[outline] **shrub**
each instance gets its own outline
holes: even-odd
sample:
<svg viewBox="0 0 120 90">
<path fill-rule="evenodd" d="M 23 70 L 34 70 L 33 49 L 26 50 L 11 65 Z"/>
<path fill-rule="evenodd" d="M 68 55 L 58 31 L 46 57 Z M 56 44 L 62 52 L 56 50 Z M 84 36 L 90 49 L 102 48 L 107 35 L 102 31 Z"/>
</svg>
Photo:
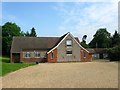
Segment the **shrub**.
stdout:
<svg viewBox="0 0 120 90">
<path fill-rule="evenodd" d="M 108 49 L 108 57 L 110 60 L 111 61 L 120 61 L 120 45 L 119 45 L 117 46 L 116 46 L 112 48 Z"/>
</svg>

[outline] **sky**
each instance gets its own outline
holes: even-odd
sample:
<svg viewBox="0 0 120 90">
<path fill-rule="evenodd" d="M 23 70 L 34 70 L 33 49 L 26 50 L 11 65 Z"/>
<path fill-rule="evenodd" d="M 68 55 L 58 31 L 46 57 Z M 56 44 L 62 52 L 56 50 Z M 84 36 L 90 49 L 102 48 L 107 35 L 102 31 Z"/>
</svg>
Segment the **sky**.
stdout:
<svg viewBox="0 0 120 90">
<path fill-rule="evenodd" d="M 87 35 L 87 39 L 86 40 L 88 44 L 91 40 L 92 40 L 93 36 L 98 29 L 101 28 L 107 28 L 107 31 L 113 34 L 115 30 L 118 30 L 118 3 L 116 2 L 92 2 L 88 2 L 84 1 L 82 2 L 2 2 L 2 16 L 0 16 L 0 20 L 2 17 L 2 25 L 9 21 L 10 22 L 16 23 L 21 29 L 21 30 L 25 32 L 28 31 L 30 32 L 30 30 L 33 26 L 36 30 L 36 32 L 38 37 L 61 36 L 66 33 L 69 32 L 75 36 L 78 37 L 81 42 L 83 35 Z"/>
</svg>

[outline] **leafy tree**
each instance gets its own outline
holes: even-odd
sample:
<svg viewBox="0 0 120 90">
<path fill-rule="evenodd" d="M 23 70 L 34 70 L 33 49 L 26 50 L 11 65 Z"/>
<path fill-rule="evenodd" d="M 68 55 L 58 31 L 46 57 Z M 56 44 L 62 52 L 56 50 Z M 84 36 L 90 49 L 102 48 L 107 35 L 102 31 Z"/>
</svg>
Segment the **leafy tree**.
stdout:
<svg viewBox="0 0 120 90">
<path fill-rule="evenodd" d="M 25 34 L 25 36 L 33 37 L 37 37 L 36 32 L 34 27 L 32 28 L 30 33 L 27 31 Z"/>
<path fill-rule="evenodd" d="M 20 36 L 25 36 L 25 34 L 22 30 L 20 34 L 22 35 Z"/>
<path fill-rule="evenodd" d="M 86 41 L 87 35 L 84 35 L 82 39 L 82 41 Z"/>
<path fill-rule="evenodd" d="M 34 26 L 31 30 L 30 36 L 35 37 L 37 37 L 36 32 Z"/>
<path fill-rule="evenodd" d="M 94 37 L 91 42 L 89 44 L 90 47 L 93 48 L 97 48 L 98 46 L 97 47 L 97 43 Z"/>
<path fill-rule="evenodd" d="M 0 56 L 2 56 L 2 26 L 0 26 Z"/>
<path fill-rule="evenodd" d="M 21 36 L 22 34 L 21 35 L 21 30 L 19 26 L 17 25 L 15 24 L 17 23 L 8 22 L 6 23 L 2 26 L 2 54 L 5 55 L 9 55 L 10 53 L 11 44 L 13 36 Z"/>
<path fill-rule="evenodd" d="M 89 48 L 89 45 L 88 45 L 82 41 L 81 43 L 81 47 L 82 46 L 85 48 Z"/>
<path fill-rule="evenodd" d="M 86 41 L 87 35 L 84 35 L 82 39 L 81 45 L 85 48 L 86 48 L 90 47 L 86 44 Z"/>
<path fill-rule="evenodd" d="M 108 57 L 110 60 L 111 61 L 120 61 L 120 45 L 118 45 L 112 48 L 109 48 L 108 51 Z"/>
<path fill-rule="evenodd" d="M 116 33 L 118 32 L 116 30 L 114 34 L 111 38 L 112 42 L 112 48 L 109 48 L 108 51 L 108 56 L 110 60 L 111 61 L 116 61 L 120 60 L 120 34 Z"/>
<path fill-rule="evenodd" d="M 118 32 L 116 30 L 115 32 L 112 38 L 111 37 L 112 41 L 112 47 L 116 46 L 120 44 L 120 34 L 116 33 Z"/>
<path fill-rule="evenodd" d="M 107 28 L 99 28 L 101 29 L 97 30 L 96 34 L 95 34 L 93 39 L 92 40 L 89 44 L 90 47 L 94 48 L 98 47 L 96 48 L 109 48 L 111 45 L 110 33 L 105 29 Z"/>
<path fill-rule="evenodd" d="M 25 36 L 30 36 L 29 32 L 27 31 L 25 34 Z"/>
</svg>

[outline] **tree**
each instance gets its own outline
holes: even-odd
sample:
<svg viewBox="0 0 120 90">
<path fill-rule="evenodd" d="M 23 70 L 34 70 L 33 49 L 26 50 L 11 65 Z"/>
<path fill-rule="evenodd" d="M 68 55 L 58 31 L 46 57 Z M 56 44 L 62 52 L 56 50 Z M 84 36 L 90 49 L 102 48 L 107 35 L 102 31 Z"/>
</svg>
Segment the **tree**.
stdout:
<svg viewBox="0 0 120 90">
<path fill-rule="evenodd" d="M 25 34 L 25 36 L 30 36 L 29 32 L 27 31 Z"/>
<path fill-rule="evenodd" d="M 112 42 L 112 48 L 109 48 L 108 51 L 108 57 L 110 60 L 111 61 L 116 61 L 120 60 L 120 34 L 116 33 L 118 32 L 116 30 L 114 34 L 111 38 Z"/>
<path fill-rule="evenodd" d="M 32 37 L 37 37 L 36 32 L 34 27 L 32 28 L 30 33 L 27 31 L 25 34 L 25 36 Z"/>
<path fill-rule="evenodd" d="M 84 35 L 82 39 L 82 41 L 86 41 L 87 35 Z"/>
<path fill-rule="evenodd" d="M 120 45 L 118 45 L 112 48 L 109 48 L 108 51 L 108 57 L 110 60 L 111 61 L 120 61 Z"/>
<path fill-rule="evenodd" d="M 90 43 L 89 44 L 90 47 L 94 48 L 98 47 L 96 48 L 107 48 L 111 47 L 111 43 L 110 34 L 106 29 L 107 28 L 101 28 L 99 29 L 98 29 L 96 33 L 93 37 L 94 37 Z"/>
<path fill-rule="evenodd" d="M 85 48 L 86 48 L 90 47 L 86 44 L 86 41 L 87 35 L 84 35 L 82 39 L 81 45 Z"/>
<path fill-rule="evenodd" d="M 111 37 L 112 41 L 112 47 L 116 46 L 120 44 L 120 34 L 116 33 L 118 32 L 116 30 L 115 32 L 112 38 Z"/>
<path fill-rule="evenodd" d="M 25 36 L 25 33 L 22 31 L 20 32 L 21 36 Z"/>
<path fill-rule="evenodd" d="M 2 26 L 0 26 L 0 56 L 2 56 Z"/>
<path fill-rule="evenodd" d="M 6 23 L 2 26 L 2 54 L 5 55 L 9 55 L 10 54 L 10 50 L 13 36 L 22 36 L 20 27 L 17 25 L 15 24 L 17 23 L 8 22 Z"/>
<path fill-rule="evenodd" d="M 36 32 L 34 26 L 31 30 L 30 36 L 35 37 L 37 37 Z"/>
</svg>

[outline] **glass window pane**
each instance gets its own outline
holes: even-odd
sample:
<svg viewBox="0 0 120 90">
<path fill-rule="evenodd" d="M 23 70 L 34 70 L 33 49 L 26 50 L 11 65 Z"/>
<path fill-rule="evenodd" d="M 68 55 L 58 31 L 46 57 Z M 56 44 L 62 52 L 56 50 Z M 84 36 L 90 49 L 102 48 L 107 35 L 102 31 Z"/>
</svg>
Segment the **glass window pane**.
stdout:
<svg viewBox="0 0 120 90">
<path fill-rule="evenodd" d="M 68 55 L 72 55 L 72 51 L 71 50 L 67 50 L 66 53 Z"/>
<path fill-rule="evenodd" d="M 66 45 L 68 46 L 72 46 L 72 40 L 66 40 Z"/>
<path fill-rule="evenodd" d="M 35 57 L 40 57 L 40 52 L 35 52 Z"/>
<path fill-rule="evenodd" d="M 30 58 L 30 52 L 26 52 L 25 55 L 26 58 Z"/>
<path fill-rule="evenodd" d="M 53 51 L 51 54 L 51 59 L 55 58 L 54 57 Z"/>
<path fill-rule="evenodd" d="M 84 53 L 84 58 L 86 58 L 86 53 Z"/>
</svg>

